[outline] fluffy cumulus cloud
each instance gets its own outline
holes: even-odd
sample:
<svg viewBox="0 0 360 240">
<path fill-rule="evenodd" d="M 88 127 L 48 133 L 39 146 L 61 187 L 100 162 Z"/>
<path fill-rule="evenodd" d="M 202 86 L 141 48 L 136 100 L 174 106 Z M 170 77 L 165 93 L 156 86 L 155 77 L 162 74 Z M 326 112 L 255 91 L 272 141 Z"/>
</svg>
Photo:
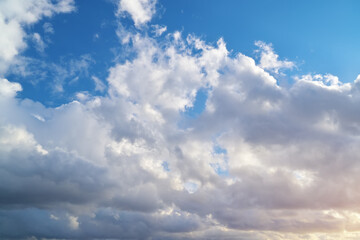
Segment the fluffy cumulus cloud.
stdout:
<svg viewBox="0 0 360 240">
<path fill-rule="evenodd" d="M 74 11 L 74 4 L 73 0 L 60 0 L 56 1 L 46 0 L 4 0 L 0 2 L 0 76 L 4 73 L 14 60 L 14 58 L 27 47 L 26 40 L 27 35 L 25 27 L 34 24 L 44 17 L 50 17 L 58 13 L 64 13 Z M 40 51 L 43 51 L 44 47 L 45 47 L 40 35 L 36 32 L 31 36 Z"/>
<path fill-rule="evenodd" d="M 131 17 L 136 27 L 138 28 L 149 22 L 156 11 L 155 7 L 156 3 L 156 0 L 119 0 L 118 5 L 117 15 L 129 14 Z"/>
<path fill-rule="evenodd" d="M 289 88 L 280 87 L 272 74 L 278 69 L 294 67 L 291 62 L 278 60 L 272 49 L 264 43 L 256 43 L 263 51 L 260 63 L 240 53 L 235 56 L 230 54 L 223 39 L 211 45 L 192 35 L 182 37 L 179 32 L 169 33 L 162 40 L 154 39 L 145 34 L 131 32 L 129 36 L 129 46 L 135 54 L 131 60 L 114 64 L 110 69 L 106 85 L 96 76 L 91 77 L 98 91 L 106 91 L 106 95 L 94 96 L 79 92 L 76 100 L 55 108 L 47 107 L 40 103 L 18 97 L 22 87 L 9 79 L 0 79 L 0 238 L 115 239 L 245 239 L 249 240 L 348 239 L 359 239 L 360 222 L 358 182 L 360 131 L 360 78 L 351 83 L 343 83 L 333 74 L 297 76 Z M 189 117 L 188 113 L 198 105 L 197 95 L 205 91 L 207 96 L 204 109 L 197 117 Z M 137 24 L 147 23 L 147 18 L 134 17 L 126 0 L 122 2 Z M 153 2 L 132 1 L 142 7 Z"/>
</svg>

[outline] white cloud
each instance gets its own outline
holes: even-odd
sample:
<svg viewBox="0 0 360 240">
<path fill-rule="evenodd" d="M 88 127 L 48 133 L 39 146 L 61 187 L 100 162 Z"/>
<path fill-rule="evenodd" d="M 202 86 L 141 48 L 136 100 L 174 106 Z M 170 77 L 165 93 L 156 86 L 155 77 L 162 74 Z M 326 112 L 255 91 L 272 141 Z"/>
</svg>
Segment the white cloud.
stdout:
<svg viewBox="0 0 360 240">
<path fill-rule="evenodd" d="M 118 9 L 117 14 L 120 15 L 124 14 L 125 12 L 129 14 L 134 22 L 135 26 L 138 28 L 150 21 L 153 15 L 155 14 L 156 10 L 155 11 L 156 0 L 120 0 L 118 4 Z"/>
<path fill-rule="evenodd" d="M 134 36 L 133 43 L 141 56 L 132 62 L 127 62 L 124 64 L 119 64 L 110 69 L 110 73 L 108 81 L 111 85 L 111 91 L 124 97 L 142 104 L 148 103 L 153 104 L 160 108 L 172 109 L 176 111 L 185 109 L 185 106 L 191 106 L 195 96 L 197 88 L 206 83 L 202 81 L 202 76 L 200 72 L 200 66 L 196 63 L 196 59 L 184 54 L 178 54 L 175 48 L 171 47 L 164 51 L 154 45 L 151 39 Z M 156 57 L 156 63 L 152 60 Z"/>
<path fill-rule="evenodd" d="M 299 77 L 295 77 L 295 80 L 298 81 L 298 84 L 307 84 L 312 85 L 331 90 L 338 91 L 348 91 L 352 88 L 351 83 L 343 83 L 339 81 L 338 77 L 330 74 L 323 75 L 319 74 L 313 75 L 309 74 Z"/>
<path fill-rule="evenodd" d="M 0 95 L 7 97 L 13 97 L 15 96 L 17 92 L 21 91 L 22 89 L 21 85 L 18 83 L 9 82 L 7 79 L 0 79 Z"/>
<path fill-rule="evenodd" d="M 165 26 L 155 25 L 151 26 L 153 27 L 153 31 L 155 34 L 155 36 L 161 36 L 167 29 L 167 27 Z"/>
<path fill-rule="evenodd" d="M 15 55 L 17 55 L 20 49 L 24 48 L 26 45 L 24 41 L 23 41 L 25 33 L 22 30 L 19 23 L 15 21 L 13 21 L 5 22 L 5 19 L 1 18 L 0 19 L 0 28 L 2 33 L 0 39 L 0 46 L 2 46 L 0 49 L 1 61 L 2 65 L 7 63 L 11 61 Z M 2 66 L 0 70 L 4 71 L 5 66 Z"/>
<path fill-rule="evenodd" d="M 273 72 L 278 74 L 281 69 L 291 69 L 295 67 L 295 63 L 287 60 L 279 60 L 279 56 L 275 53 L 271 45 L 272 44 L 267 44 L 261 41 L 256 41 L 255 44 L 259 49 L 258 52 L 260 52 L 260 62 L 259 66 L 264 69 L 267 70 L 273 71 Z"/>
<path fill-rule="evenodd" d="M 72 216 L 68 216 L 69 226 L 72 230 L 77 230 L 79 227 L 78 217 Z"/>
</svg>

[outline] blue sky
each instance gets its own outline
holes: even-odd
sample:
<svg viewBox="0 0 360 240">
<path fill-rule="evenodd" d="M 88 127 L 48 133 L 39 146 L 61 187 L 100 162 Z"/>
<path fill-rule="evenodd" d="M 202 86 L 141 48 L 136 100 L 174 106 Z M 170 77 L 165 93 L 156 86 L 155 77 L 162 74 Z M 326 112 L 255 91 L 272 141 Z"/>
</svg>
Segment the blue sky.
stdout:
<svg viewBox="0 0 360 240">
<path fill-rule="evenodd" d="M 358 1 L 202 0 L 0 0 L 0 239 L 178 239 L 315 240 L 360 239 L 360 197 L 358 193 L 359 169 L 360 119 L 359 30 Z"/>
</svg>

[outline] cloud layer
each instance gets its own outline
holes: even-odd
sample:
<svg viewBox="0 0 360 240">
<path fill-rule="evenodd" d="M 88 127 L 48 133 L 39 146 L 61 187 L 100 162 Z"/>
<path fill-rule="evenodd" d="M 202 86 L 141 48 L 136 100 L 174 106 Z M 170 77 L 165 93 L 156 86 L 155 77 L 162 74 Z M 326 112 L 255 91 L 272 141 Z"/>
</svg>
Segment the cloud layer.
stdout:
<svg viewBox="0 0 360 240">
<path fill-rule="evenodd" d="M 16 97 L 23 87 L 6 79 L 0 79 L 0 190 L 0 237 L 5 238 L 136 239 L 320 239 L 357 238 L 360 230 L 359 195 L 357 190 L 359 161 L 359 127 L 360 80 L 343 84 L 335 75 L 299 75 L 289 88 L 280 87 L 275 76 L 284 68 L 293 68 L 295 63 L 280 59 L 271 46 L 261 42 L 256 43 L 260 50 L 260 62 L 242 54 L 232 55 L 221 38 L 216 45 L 211 45 L 192 35 L 182 37 L 180 32 L 169 33 L 161 40 L 136 32 L 128 32 L 130 46 L 135 58 L 110 67 L 106 86 L 95 76 L 88 80 L 95 82 L 97 90 L 107 92 L 104 96 L 77 94 L 78 99 L 55 108 L 46 107 L 41 103 Z M 120 1 L 118 11 L 128 11 L 137 27 L 150 21 L 155 1 L 137 1 L 131 8 L 126 1 Z M 197 107 L 197 97 L 203 90 L 207 93 L 204 110 L 196 117 L 189 117 L 188 112 Z M 64 11 L 73 3 L 66 1 L 57 4 L 35 17 Z M 131 10 L 140 6 L 146 10 Z"/>
</svg>

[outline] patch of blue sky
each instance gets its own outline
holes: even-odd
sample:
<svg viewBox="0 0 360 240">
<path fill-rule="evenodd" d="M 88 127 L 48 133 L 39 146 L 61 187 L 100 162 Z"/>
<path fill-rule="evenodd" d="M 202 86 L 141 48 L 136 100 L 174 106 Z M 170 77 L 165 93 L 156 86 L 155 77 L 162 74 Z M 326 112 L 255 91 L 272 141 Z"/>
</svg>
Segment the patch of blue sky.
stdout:
<svg viewBox="0 0 360 240">
<path fill-rule="evenodd" d="M 196 118 L 197 117 L 204 111 L 206 107 L 206 103 L 208 96 L 208 89 L 204 88 L 200 88 L 197 92 L 196 95 L 195 100 L 192 107 L 186 109 L 185 113 L 184 111 L 185 116 L 192 118 Z"/>
<path fill-rule="evenodd" d="M 185 190 L 189 192 L 188 193 L 192 194 L 196 192 L 198 190 L 199 186 L 197 183 L 190 181 L 189 181 L 185 183 L 184 186 Z"/>
<path fill-rule="evenodd" d="M 226 155 L 227 154 L 227 150 L 226 149 L 219 146 L 220 145 L 215 145 L 213 148 L 213 152 L 216 154 L 222 154 Z"/>
<path fill-rule="evenodd" d="M 171 172 L 170 171 L 169 163 L 167 161 L 163 161 L 162 164 L 163 170 L 167 172 Z"/>
<path fill-rule="evenodd" d="M 222 177 L 227 177 L 231 176 L 229 174 L 229 170 L 226 162 L 226 166 L 224 166 L 224 164 L 217 163 L 213 163 L 209 165 L 215 170 L 213 171 L 217 172 L 215 173 Z"/>
<path fill-rule="evenodd" d="M 227 149 L 221 147 L 218 145 L 214 145 L 213 150 L 213 155 L 218 156 L 221 160 L 222 158 L 222 162 L 214 163 L 210 164 L 210 165 L 219 176 L 227 177 L 229 176 L 228 163 Z"/>
<path fill-rule="evenodd" d="M 193 106 L 191 107 L 186 108 L 184 112 L 181 113 L 182 118 L 180 120 L 177 124 L 178 128 L 181 129 L 186 129 L 191 121 L 197 119 L 203 113 L 206 108 L 206 102 L 208 97 L 208 93 L 209 89 L 205 88 L 201 88 L 197 91 L 196 96 L 194 102 L 193 101 Z"/>
</svg>

